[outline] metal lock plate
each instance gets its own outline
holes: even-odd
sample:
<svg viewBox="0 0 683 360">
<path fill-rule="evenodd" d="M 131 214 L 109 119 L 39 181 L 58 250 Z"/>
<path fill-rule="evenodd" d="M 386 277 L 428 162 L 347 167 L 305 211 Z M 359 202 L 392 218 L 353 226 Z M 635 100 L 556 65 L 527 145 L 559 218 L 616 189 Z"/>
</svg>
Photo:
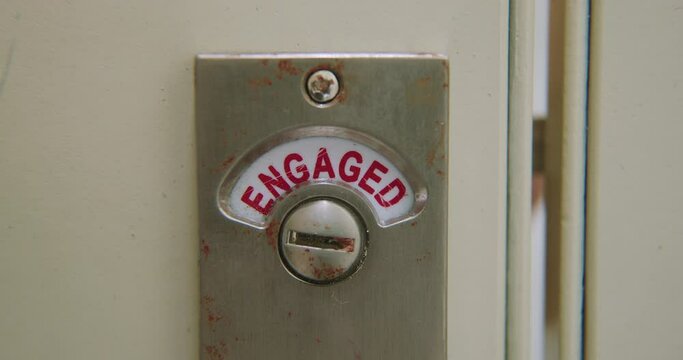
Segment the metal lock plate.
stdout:
<svg viewBox="0 0 683 360">
<path fill-rule="evenodd" d="M 448 62 L 440 56 L 399 54 L 365 55 L 346 54 L 270 55 L 199 55 L 196 62 L 196 106 L 201 254 L 201 359 L 446 359 L 446 267 Z"/>
</svg>

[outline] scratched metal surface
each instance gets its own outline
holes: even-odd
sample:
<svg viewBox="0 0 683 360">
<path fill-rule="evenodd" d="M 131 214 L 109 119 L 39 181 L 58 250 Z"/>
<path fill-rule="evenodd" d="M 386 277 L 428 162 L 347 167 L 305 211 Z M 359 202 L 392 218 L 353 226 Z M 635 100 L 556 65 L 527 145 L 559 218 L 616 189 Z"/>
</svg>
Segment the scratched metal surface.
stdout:
<svg viewBox="0 0 683 360">
<path fill-rule="evenodd" d="M 446 301 L 448 97 L 448 62 L 443 58 L 428 55 L 358 56 L 307 56 L 295 55 L 234 57 L 213 55 L 197 57 L 196 66 L 196 126 L 197 132 L 201 259 L 201 359 L 446 359 Z M 323 287 L 305 284 L 288 275 L 272 245 L 276 231 L 259 231 L 227 220 L 216 206 L 216 193 L 221 179 L 240 156 L 267 135 L 301 125 L 333 125 L 363 131 L 392 147 L 415 168 L 427 185 L 429 196 L 425 210 L 415 220 L 384 229 L 369 223 L 370 248 L 363 267 L 353 278 L 335 285 Z M 302 77 L 310 68 L 327 65 L 341 75 L 344 87 L 343 100 L 327 109 L 311 106 L 302 95 Z"/>
</svg>

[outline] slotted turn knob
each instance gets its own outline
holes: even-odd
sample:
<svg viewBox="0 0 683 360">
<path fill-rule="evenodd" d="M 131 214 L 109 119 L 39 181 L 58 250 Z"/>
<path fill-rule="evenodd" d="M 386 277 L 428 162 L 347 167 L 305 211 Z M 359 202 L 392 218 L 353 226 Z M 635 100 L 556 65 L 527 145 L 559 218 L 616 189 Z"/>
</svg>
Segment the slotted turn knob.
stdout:
<svg viewBox="0 0 683 360">
<path fill-rule="evenodd" d="M 282 223 L 279 239 L 279 251 L 284 265 L 291 274 L 300 280 L 314 284 L 328 284 L 340 281 L 347 278 L 358 270 L 366 254 L 367 242 L 367 230 L 360 216 L 347 204 L 333 198 L 318 198 L 306 201 L 292 209 Z"/>
</svg>

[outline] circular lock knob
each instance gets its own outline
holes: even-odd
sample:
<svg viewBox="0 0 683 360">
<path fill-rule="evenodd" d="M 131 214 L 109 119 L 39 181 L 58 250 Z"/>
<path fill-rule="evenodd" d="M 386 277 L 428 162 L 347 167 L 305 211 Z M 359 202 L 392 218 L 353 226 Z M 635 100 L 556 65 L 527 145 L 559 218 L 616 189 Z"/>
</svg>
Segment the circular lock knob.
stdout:
<svg viewBox="0 0 683 360">
<path fill-rule="evenodd" d="M 334 283 L 347 278 L 359 269 L 365 257 L 367 248 L 367 230 L 360 216 L 348 205 L 338 200 L 329 198 L 317 198 L 305 202 L 295 207 L 285 218 L 280 229 L 279 240 L 279 250 L 282 261 L 289 272 L 298 279 L 309 283 L 321 285 Z"/>
</svg>

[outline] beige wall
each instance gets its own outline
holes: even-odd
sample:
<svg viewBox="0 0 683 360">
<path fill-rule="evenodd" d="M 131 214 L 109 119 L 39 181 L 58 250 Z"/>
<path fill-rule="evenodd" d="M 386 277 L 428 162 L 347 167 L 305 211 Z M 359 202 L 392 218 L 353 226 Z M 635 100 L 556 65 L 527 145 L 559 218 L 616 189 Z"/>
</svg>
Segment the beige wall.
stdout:
<svg viewBox="0 0 683 360">
<path fill-rule="evenodd" d="M 199 52 L 242 51 L 435 51 L 451 57 L 451 219 L 449 251 L 449 358 L 503 359 L 504 312 L 507 56 L 507 1 L 436 1 L 407 3 L 355 1 L 338 2 L 286 1 L 183 1 L 81 0 L 61 1 L 2 0 L 0 8 L 0 359 L 193 359 L 198 353 L 198 297 L 196 193 L 192 85 L 193 56 Z"/>
<path fill-rule="evenodd" d="M 586 308 L 586 359 L 677 359 L 683 352 L 683 260 L 683 190 L 683 146 L 681 142 L 683 123 L 683 1 L 593 0 L 591 50 L 589 131 Z"/>
</svg>

